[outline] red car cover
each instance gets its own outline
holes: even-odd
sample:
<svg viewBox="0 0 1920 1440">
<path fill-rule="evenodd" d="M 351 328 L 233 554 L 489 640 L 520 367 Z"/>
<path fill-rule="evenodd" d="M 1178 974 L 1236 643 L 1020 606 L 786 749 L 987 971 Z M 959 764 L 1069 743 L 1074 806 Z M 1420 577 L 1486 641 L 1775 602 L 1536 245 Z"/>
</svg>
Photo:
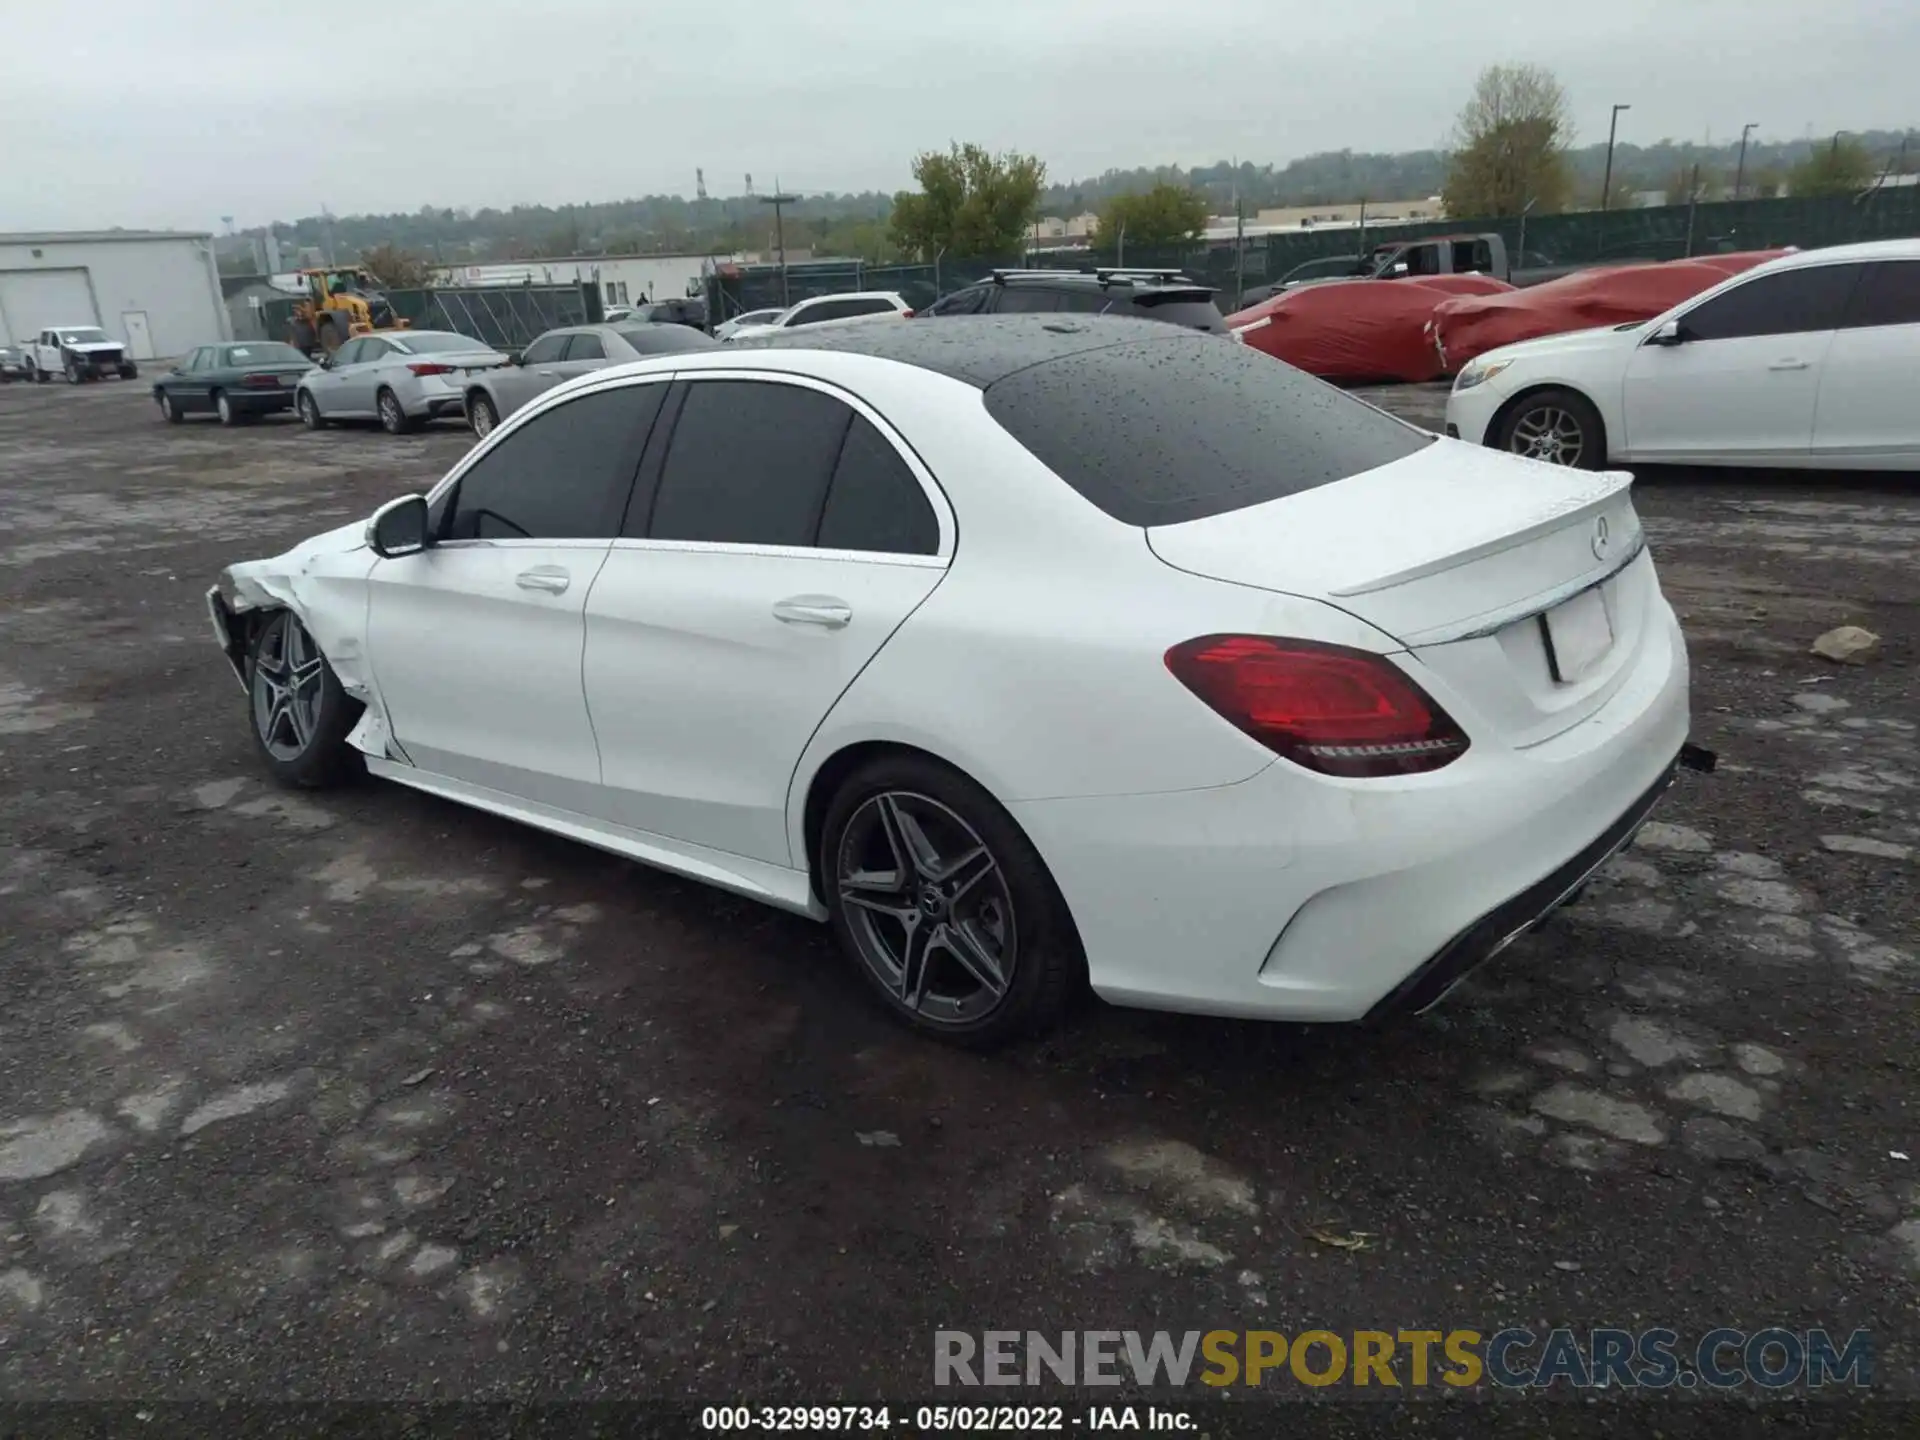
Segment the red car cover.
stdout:
<svg viewBox="0 0 1920 1440">
<path fill-rule="evenodd" d="M 1646 320 L 1758 264 L 1790 252 L 1785 249 L 1722 254 L 1658 263 L 1637 263 L 1584 270 L 1535 286 L 1500 294 L 1456 296 L 1440 304 L 1433 315 L 1432 337 L 1439 374 L 1454 374 L 1478 356 L 1501 346 L 1544 336 Z"/>
<path fill-rule="evenodd" d="M 1350 381 L 1429 381 L 1442 374 L 1429 327 L 1437 306 L 1451 298 L 1499 296 L 1513 287 L 1484 275 L 1464 274 L 1395 280 L 1353 280 L 1301 286 L 1229 316 L 1227 323 L 1250 346 L 1324 379 Z"/>
</svg>

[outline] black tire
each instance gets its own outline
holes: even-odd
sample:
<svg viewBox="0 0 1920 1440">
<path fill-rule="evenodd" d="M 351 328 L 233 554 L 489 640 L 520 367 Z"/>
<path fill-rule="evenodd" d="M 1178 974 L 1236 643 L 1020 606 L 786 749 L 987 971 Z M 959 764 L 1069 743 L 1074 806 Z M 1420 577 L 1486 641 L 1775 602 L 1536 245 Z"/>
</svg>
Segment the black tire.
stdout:
<svg viewBox="0 0 1920 1440">
<path fill-rule="evenodd" d="M 406 414 L 395 394 L 383 386 L 376 394 L 376 406 L 382 428 L 389 435 L 398 436 L 408 433 L 415 428 L 416 422 Z"/>
<path fill-rule="evenodd" d="M 121 365 L 118 372 L 121 379 L 129 381 L 138 377 L 138 369 L 136 364 L 129 362 Z"/>
<path fill-rule="evenodd" d="M 163 417 L 168 423 L 175 424 L 183 423 L 185 417 L 167 392 L 161 391 L 155 396 Z"/>
<path fill-rule="evenodd" d="M 499 423 L 498 414 L 489 397 L 482 391 L 475 391 L 467 398 L 466 409 L 470 428 L 477 439 L 485 439 Z"/>
<path fill-rule="evenodd" d="M 297 394 L 296 409 L 302 422 L 308 430 L 315 431 L 326 429 L 330 422 L 321 412 L 310 391 L 302 389 Z"/>
<path fill-rule="evenodd" d="M 336 322 L 330 312 L 321 316 L 317 324 L 317 337 L 320 348 L 329 356 L 335 353 L 346 341 L 348 337 L 346 322 Z"/>
<path fill-rule="evenodd" d="M 280 611 L 266 619 L 255 636 L 248 657 L 249 730 L 257 753 L 276 782 L 296 788 L 325 788 L 349 782 L 365 772 L 363 761 L 346 739 L 365 707 L 348 696 L 306 629 L 290 611 Z"/>
<path fill-rule="evenodd" d="M 234 407 L 230 399 L 223 390 L 215 389 L 211 396 L 219 422 L 225 427 L 234 427 L 244 423 L 248 417 Z"/>
<path fill-rule="evenodd" d="M 65 362 L 64 375 L 68 385 L 77 386 L 83 383 L 84 377 L 81 368 L 76 360 L 70 358 Z"/>
<path fill-rule="evenodd" d="M 48 376 L 40 369 L 37 358 L 33 361 L 29 376 L 35 384 L 47 383 Z"/>
<path fill-rule="evenodd" d="M 1607 445 L 1604 426 L 1597 410 L 1587 398 L 1571 390 L 1555 388 L 1539 390 L 1523 397 L 1502 415 L 1493 440 L 1495 449 L 1577 469 L 1596 470 L 1605 467 Z"/>
<path fill-rule="evenodd" d="M 985 790 L 961 773 L 925 757 L 901 754 L 880 758 L 860 768 L 843 783 L 827 809 L 821 833 L 820 880 L 838 943 L 892 1014 L 922 1032 L 962 1045 L 984 1049 L 1056 1024 L 1084 983 L 1085 963 L 1068 908 L 1039 854 L 1011 817 Z M 914 938 L 921 935 L 918 1004 L 908 997 Z M 897 836 L 934 863 L 893 864 L 902 851 Z M 969 943 L 974 962 L 964 962 L 957 946 Z M 989 972 L 1000 982 L 997 992 L 980 977 Z M 983 861 L 972 867 L 954 863 L 967 855 Z M 855 875 L 868 877 L 865 884 L 844 883 Z M 867 895 L 868 903 L 848 899 L 850 893 Z"/>
<path fill-rule="evenodd" d="M 313 325 L 309 321 L 295 319 L 291 324 L 289 330 L 288 343 L 310 358 L 318 347 L 318 339 Z"/>
</svg>

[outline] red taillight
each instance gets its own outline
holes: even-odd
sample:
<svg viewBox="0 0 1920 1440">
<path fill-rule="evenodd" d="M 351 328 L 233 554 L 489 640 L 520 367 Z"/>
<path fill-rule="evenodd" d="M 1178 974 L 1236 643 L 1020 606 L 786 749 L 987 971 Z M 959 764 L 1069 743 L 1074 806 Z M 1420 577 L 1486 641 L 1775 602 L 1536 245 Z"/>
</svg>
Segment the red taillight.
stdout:
<svg viewBox="0 0 1920 1440">
<path fill-rule="evenodd" d="M 456 367 L 446 364 L 434 362 L 415 362 L 408 364 L 406 368 L 415 376 L 426 376 L 450 374 L 455 372 Z"/>
<path fill-rule="evenodd" d="M 1245 635 L 1210 635 L 1175 645 L 1164 658 L 1170 672 L 1223 718 L 1280 755 L 1310 770 L 1343 777 L 1380 777 L 1436 770 L 1464 753 L 1470 742 L 1454 721 L 1402 671 L 1378 655 L 1331 644 Z"/>
<path fill-rule="evenodd" d="M 279 388 L 280 382 L 278 375 L 268 374 L 249 374 L 242 377 L 241 384 L 243 388 L 261 389 L 266 388 Z"/>
<path fill-rule="evenodd" d="M 902 318 L 914 318 L 915 314 L 915 311 L 911 309 L 907 309 L 902 312 Z"/>
</svg>

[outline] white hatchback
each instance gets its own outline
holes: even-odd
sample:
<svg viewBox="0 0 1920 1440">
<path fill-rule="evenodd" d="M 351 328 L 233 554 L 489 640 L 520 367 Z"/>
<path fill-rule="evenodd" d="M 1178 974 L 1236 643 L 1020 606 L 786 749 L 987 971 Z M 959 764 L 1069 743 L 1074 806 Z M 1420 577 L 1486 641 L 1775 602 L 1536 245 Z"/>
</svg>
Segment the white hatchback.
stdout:
<svg viewBox="0 0 1920 1440">
<path fill-rule="evenodd" d="M 320 785 L 364 770 L 826 921 L 893 1012 L 948 1039 L 992 1040 L 1051 1021 L 1084 978 L 1110 1001 L 1219 1014 L 1338 1022 L 1423 1008 L 1569 896 L 1632 835 L 1669 783 L 1689 730 L 1687 655 L 1622 475 L 1584 476 L 1438 439 L 1250 349 L 1154 321 L 1035 314 L 942 325 L 864 326 L 622 365 L 560 386 L 506 420 L 435 487 L 275 557 L 233 565 L 207 595 L 267 769 L 290 785 Z"/>
<path fill-rule="evenodd" d="M 1450 435 L 1554 463 L 1591 469 L 1622 462 L 1884 470 L 1920 468 L 1920 240 L 1897 240 L 1797 252 L 1738 275 L 1650 321 L 1546 337 L 1496 349 L 1467 364 L 1456 379 L 1446 410 Z"/>
</svg>

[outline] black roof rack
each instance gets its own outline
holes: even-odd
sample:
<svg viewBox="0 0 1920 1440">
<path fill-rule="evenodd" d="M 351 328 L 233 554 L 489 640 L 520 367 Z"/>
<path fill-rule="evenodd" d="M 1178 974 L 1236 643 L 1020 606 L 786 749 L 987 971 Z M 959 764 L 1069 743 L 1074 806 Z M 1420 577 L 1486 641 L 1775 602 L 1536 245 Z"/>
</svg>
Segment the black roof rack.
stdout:
<svg viewBox="0 0 1920 1440">
<path fill-rule="evenodd" d="M 995 268 L 990 275 L 996 284 L 1003 284 L 1009 279 L 1037 278 L 1042 279 L 1093 278 L 1103 286 L 1114 284 L 1159 283 L 1197 285 L 1197 281 L 1177 270 L 1161 268 L 1103 267 L 1092 270 L 1049 268 L 1032 269 L 1014 268 Z"/>
</svg>

